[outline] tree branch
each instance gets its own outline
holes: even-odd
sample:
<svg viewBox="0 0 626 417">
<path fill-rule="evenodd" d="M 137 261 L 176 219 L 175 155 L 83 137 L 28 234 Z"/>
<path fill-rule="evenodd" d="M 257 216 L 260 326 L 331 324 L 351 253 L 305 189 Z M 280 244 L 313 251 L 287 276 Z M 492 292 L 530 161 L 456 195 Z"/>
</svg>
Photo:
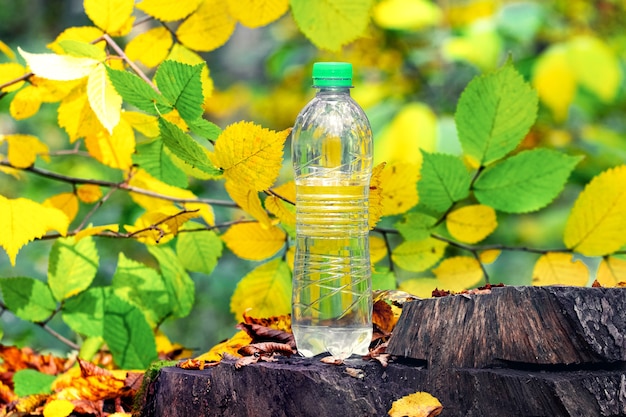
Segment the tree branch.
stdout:
<svg viewBox="0 0 626 417">
<path fill-rule="evenodd" d="M 102 37 L 106 42 L 116 53 L 120 57 L 130 66 L 137 75 L 141 78 L 153 89 L 157 92 L 159 92 L 158 88 L 154 84 L 150 79 L 133 61 L 129 59 L 125 53 L 121 48 L 108 34 L 104 34 Z"/>
</svg>

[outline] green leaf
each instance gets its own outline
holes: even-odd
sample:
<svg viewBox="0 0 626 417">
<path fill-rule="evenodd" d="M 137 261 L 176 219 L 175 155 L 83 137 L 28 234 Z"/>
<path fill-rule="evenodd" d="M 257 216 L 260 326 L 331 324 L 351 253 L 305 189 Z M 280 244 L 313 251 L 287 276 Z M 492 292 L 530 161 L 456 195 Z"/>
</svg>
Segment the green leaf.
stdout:
<svg viewBox="0 0 626 417">
<path fill-rule="evenodd" d="M 373 271 L 371 278 L 372 280 L 372 290 L 396 290 L 396 277 L 394 272 L 384 268 L 384 269 Z"/>
<path fill-rule="evenodd" d="M 13 375 L 14 391 L 18 397 L 23 397 L 36 394 L 49 394 L 52 390 L 52 384 L 56 378 L 56 376 L 42 373 L 33 369 L 24 369 L 18 371 Z"/>
<path fill-rule="evenodd" d="M 102 337 L 103 333 L 104 310 L 105 300 L 109 292 L 109 288 L 98 287 L 94 287 L 66 300 L 63 304 L 62 311 L 62 317 L 64 322 L 75 332 L 82 335 L 90 337 Z"/>
<path fill-rule="evenodd" d="M 34 322 L 38 322 L 46 320 L 52 315 L 56 308 L 57 304 L 53 297 L 49 287 L 43 282 L 32 278 L 24 277 L 16 277 L 14 278 L 4 278 L 0 279 L 0 287 L 2 291 L 4 302 L 10 311 L 22 319 Z"/>
<path fill-rule="evenodd" d="M 181 188 L 186 188 L 188 184 L 188 179 L 185 173 L 175 165 L 170 157 L 164 150 L 164 143 L 160 138 L 152 141 L 137 145 L 137 150 L 133 157 L 133 162 L 150 174 L 153 177 L 170 185 Z"/>
<path fill-rule="evenodd" d="M 430 235 L 430 229 L 436 224 L 437 220 L 436 218 L 420 212 L 412 212 L 406 214 L 401 220 L 395 223 L 395 227 L 405 240 L 422 240 L 428 238 Z"/>
<path fill-rule="evenodd" d="M 213 123 L 201 117 L 197 119 L 187 123 L 190 130 L 194 133 L 200 136 L 209 140 L 214 141 L 218 138 L 222 131 L 220 127 Z"/>
<path fill-rule="evenodd" d="M 465 89 L 458 102 L 455 117 L 459 138 L 464 152 L 476 160 L 482 167 L 503 157 L 516 148 L 532 126 L 536 118 L 538 101 L 537 94 L 510 63 L 494 72 L 480 76 L 471 81 Z"/>
<path fill-rule="evenodd" d="M 91 361 L 93 358 L 100 350 L 104 344 L 104 338 L 100 336 L 101 337 L 90 337 L 84 340 L 81 344 L 78 356 L 82 359 Z"/>
<path fill-rule="evenodd" d="M 165 286 L 170 298 L 169 302 L 172 309 L 172 316 L 180 318 L 188 315 L 193 307 L 195 290 L 195 285 L 187 273 L 173 250 L 167 247 L 153 246 L 149 246 L 148 251 L 156 258 L 159 263 Z"/>
<path fill-rule="evenodd" d="M 201 72 L 205 64 L 190 65 L 177 61 L 169 60 L 163 62 L 159 67 L 155 75 L 155 81 L 160 91 L 178 111 L 181 117 L 186 121 L 194 121 L 198 119 L 202 116 L 203 112 L 202 106 L 204 99 L 202 92 Z"/>
<path fill-rule="evenodd" d="M 290 0 L 291 10 L 295 21 L 300 29 L 318 48 L 337 51 L 344 45 L 356 39 L 364 34 L 370 19 L 370 10 L 373 2 L 369 0 Z"/>
<path fill-rule="evenodd" d="M 180 233 L 177 238 L 176 247 L 177 255 L 185 269 L 196 272 L 201 272 L 206 274 L 210 274 L 216 266 L 219 259 L 221 257 L 223 245 L 222 240 L 212 231 L 203 231 L 201 232 L 190 232 Z M 185 229 L 191 229 L 187 222 Z"/>
<path fill-rule="evenodd" d="M 112 286 L 116 295 L 136 306 L 144 313 L 149 324 L 154 328 L 166 317 L 171 313 L 170 298 L 162 277 L 157 271 L 139 262 L 126 258 L 124 254 L 120 252 L 117 268 L 113 276 L 112 282 Z"/>
<path fill-rule="evenodd" d="M 58 301 L 61 301 L 79 293 L 89 287 L 91 283 L 96 275 L 99 263 L 99 258 L 95 243 L 92 237 L 86 237 L 75 243 L 74 238 L 69 238 L 57 239 L 52 248 L 50 253 L 48 269 L 48 283 L 53 294 Z"/>
<path fill-rule="evenodd" d="M 136 307 L 113 294 L 106 298 L 105 306 L 104 327 L 104 339 L 110 350 L 117 366 L 122 369 L 146 369 L 157 357 L 156 343 L 153 331 L 147 322 L 142 312 Z"/>
<path fill-rule="evenodd" d="M 70 39 L 66 39 L 59 42 L 58 44 L 63 50 L 66 54 L 78 57 L 82 57 L 91 58 L 103 62 L 106 58 L 106 52 L 101 48 L 93 44 Z"/>
<path fill-rule="evenodd" d="M 185 162 L 205 173 L 216 176 L 221 174 L 221 171 L 214 167 L 204 150 L 195 140 L 185 133 L 176 125 L 162 118 L 159 118 L 159 128 L 164 143 L 171 152 Z"/>
<path fill-rule="evenodd" d="M 448 243 L 432 238 L 428 238 L 420 241 L 406 241 L 397 246 L 392 252 L 392 258 L 393 262 L 403 269 L 408 271 L 419 272 L 425 271 L 437 263 L 443 256 Z"/>
<path fill-rule="evenodd" d="M 119 70 L 115 70 L 107 67 L 107 71 L 109 78 L 115 89 L 122 97 L 124 101 L 151 115 L 165 114 L 172 110 L 173 106 L 160 94 L 152 88 L 143 80 L 138 76 L 127 71 Z"/>
<path fill-rule="evenodd" d="M 562 190 L 571 172 L 583 157 L 577 156 L 569 156 L 554 150 L 538 148 L 532 150 L 524 151 L 514 156 L 508 158 L 488 168 L 480 174 L 474 185 L 475 196 L 481 203 L 492 207 L 497 210 L 510 213 L 524 213 L 537 210 L 549 204 Z"/>
<path fill-rule="evenodd" d="M 421 178 L 418 182 L 418 192 L 421 203 L 437 211 L 443 212 L 450 208 L 454 202 L 464 199 L 469 195 L 469 191 L 471 180 L 470 176 L 463 162 L 456 156 L 444 154 L 428 153 L 422 150 L 423 158 L 421 170 Z"/>
</svg>

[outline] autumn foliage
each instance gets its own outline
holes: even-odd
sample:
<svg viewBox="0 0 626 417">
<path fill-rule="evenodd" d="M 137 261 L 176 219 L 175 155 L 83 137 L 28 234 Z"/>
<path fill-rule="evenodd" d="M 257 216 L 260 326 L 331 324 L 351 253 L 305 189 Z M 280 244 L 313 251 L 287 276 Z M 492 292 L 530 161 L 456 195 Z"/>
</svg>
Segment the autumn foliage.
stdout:
<svg viewBox="0 0 626 417">
<path fill-rule="evenodd" d="M 531 254 L 533 267 L 523 283 L 537 285 L 624 285 L 626 270 L 622 249 L 626 243 L 626 167 L 620 158 L 597 157 L 619 148 L 624 126 L 611 122 L 624 106 L 623 41 L 612 17 L 621 14 L 623 6 L 603 9 L 586 21 L 571 10 L 585 2 L 548 2 L 544 5 L 476 0 L 466 2 L 415 0 L 310 1 L 306 0 L 190 0 L 182 2 L 154 0 L 84 0 L 84 11 L 92 25 L 64 29 L 41 53 L 0 42 L 0 96 L 12 121 L 34 120 L 48 107 L 56 114 L 56 139 L 2 126 L 0 138 L 0 175 L 19 185 L 36 176 L 56 185 L 34 196 L 14 187 L 0 198 L 0 243 L 13 270 L 19 271 L 21 248 L 53 239 L 44 276 L 24 276 L 19 272 L 0 277 L 3 309 L 54 334 L 83 359 L 60 361 L 4 346 L 1 397 L 3 404 L 22 404 L 22 393 L 47 396 L 28 410 L 59 409 L 50 416 L 92 412 L 65 397 L 62 390 L 72 385 L 86 402 L 106 401 L 108 394 L 94 394 L 103 379 L 121 401 L 135 388 L 126 371 L 96 372 L 90 361 L 107 356 L 111 368 L 142 370 L 161 357 L 191 356 L 159 330 L 165 322 L 188 317 L 195 303 L 195 284 L 190 274 L 212 274 L 226 249 L 243 261 L 254 262 L 250 272 L 241 277 L 230 299 L 230 311 L 242 324 L 238 334 L 200 357 L 212 362 L 253 342 L 249 326 L 264 318 L 277 318 L 268 328 L 289 333 L 295 190 L 286 154 L 293 117 L 311 94 L 306 89 L 310 60 L 351 60 L 357 71 L 355 97 L 366 109 L 374 125 L 376 165 L 370 186 L 370 241 L 374 289 L 426 297 L 436 288 L 458 292 L 505 279 L 497 263 L 510 252 Z M 237 87 L 217 90 L 204 54 L 229 42 L 238 24 L 253 29 L 273 24 L 291 44 L 270 65 L 283 65 L 275 89 L 259 97 Z M 542 211 L 560 206 L 557 240 L 536 245 Z M 387 311 L 379 316 L 378 337 L 388 337 L 399 312 Z M 547 25 L 547 16 L 559 16 L 571 29 L 561 34 Z M 130 254 L 114 246 L 121 240 L 139 242 L 141 254 Z M 246 120 L 221 122 L 245 108 L 264 123 Z M 70 339 L 59 334 L 49 323 L 56 316 L 73 332 Z M 293 65 L 288 52 L 307 47 L 313 52 Z M 103 259 L 101 245 L 116 253 L 112 270 Z M 448 86 L 454 95 L 453 103 L 437 107 Z M 18 381 L 13 378 L 25 368 L 37 372 Z M 521 29 L 514 26 L 518 13 L 526 17 Z M 392 292 L 381 301 L 393 307 Z M 33 384 L 41 389 L 19 391 Z M 129 410 L 117 402 L 120 414 Z"/>
</svg>

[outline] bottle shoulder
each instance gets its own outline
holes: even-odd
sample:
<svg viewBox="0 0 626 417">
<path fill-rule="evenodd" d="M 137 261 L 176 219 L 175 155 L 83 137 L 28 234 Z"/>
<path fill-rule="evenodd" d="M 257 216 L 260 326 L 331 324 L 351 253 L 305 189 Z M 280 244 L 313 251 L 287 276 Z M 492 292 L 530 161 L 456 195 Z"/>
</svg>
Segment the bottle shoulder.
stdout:
<svg viewBox="0 0 626 417">
<path fill-rule="evenodd" d="M 318 94 L 301 110 L 296 120 L 296 126 L 307 126 L 313 123 L 322 123 L 326 120 L 335 120 L 340 117 L 345 123 L 352 119 L 351 123 L 364 124 L 369 128 L 369 121 L 365 112 L 357 102 L 348 94 L 328 94 L 320 95 Z"/>
</svg>

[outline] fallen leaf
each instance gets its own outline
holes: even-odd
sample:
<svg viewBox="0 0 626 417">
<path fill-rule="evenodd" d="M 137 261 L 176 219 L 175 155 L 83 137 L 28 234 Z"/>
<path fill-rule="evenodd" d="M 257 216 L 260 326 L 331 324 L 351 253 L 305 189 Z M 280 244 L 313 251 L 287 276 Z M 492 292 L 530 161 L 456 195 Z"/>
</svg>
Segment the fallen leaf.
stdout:
<svg viewBox="0 0 626 417">
<path fill-rule="evenodd" d="M 434 417 L 439 415 L 443 408 L 439 400 L 428 393 L 424 392 L 417 392 L 403 397 L 393 402 L 392 407 L 387 414 L 392 417 Z"/>
</svg>

